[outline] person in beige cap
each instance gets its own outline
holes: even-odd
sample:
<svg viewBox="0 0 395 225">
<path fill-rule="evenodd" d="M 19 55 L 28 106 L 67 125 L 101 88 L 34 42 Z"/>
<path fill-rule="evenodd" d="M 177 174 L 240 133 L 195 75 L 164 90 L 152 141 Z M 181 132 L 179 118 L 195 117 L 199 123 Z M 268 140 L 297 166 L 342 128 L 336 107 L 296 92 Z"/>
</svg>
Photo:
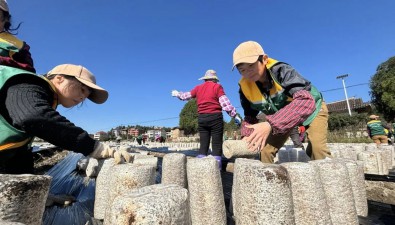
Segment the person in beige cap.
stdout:
<svg viewBox="0 0 395 225">
<path fill-rule="evenodd" d="M 386 131 L 385 133 L 385 129 L 389 130 L 391 130 L 391 127 L 383 123 L 379 120 L 379 116 L 373 114 L 369 116 L 369 120 L 367 124 L 367 131 L 369 136 L 378 146 L 382 144 L 388 144 L 388 137 Z"/>
<path fill-rule="evenodd" d="M 241 118 L 237 115 L 235 107 L 231 103 L 227 96 L 225 94 L 223 87 L 218 82 L 219 80 L 215 70 L 207 70 L 204 76 L 198 79 L 206 81 L 202 84 L 198 85 L 188 92 L 180 92 L 176 90 L 172 90 L 172 96 L 180 99 L 181 100 L 189 100 L 193 98 L 197 98 L 198 116 L 198 127 L 200 138 L 200 146 L 198 158 L 202 158 L 207 156 L 210 144 L 210 139 L 212 139 L 212 156 L 217 160 L 220 170 L 222 166 L 221 156 L 222 157 L 223 130 L 224 126 L 223 119 L 222 110 L 226 111 L 228 115 L 234 118 L 236 124 L 241 122 Z"/>
<path fill-rule="evenodd" d="M 307 154 L 314 160 L 332 156 L 327 146 L 328 111 L 321 94 L 308 80 L 303 77 L 291 66 L 287 64 L 268 57 L 260 44 L 254 41 L 246 41 L 237 46 L 233 54 L 233 69 L 236 68 L 242 76 L 239 82 L 239 89 L 241 104 L 244 110 L 245 119 L 242 123 L 241 132 L 243 138 L 248 144 L 248 149 L 255 151 L 261 151 L 261 162 L 272 163 L 277 152 L 284 144 L 288 138 L 291 131 L 294 127 L 302 125 L 306 128 L 306 132 L 308 139 Z M 266 122 L 259 122 L 256 116 L 261 112 L 266 115 Z"/>
<path fill-rule="evenodd" d="M 34 66 L 30 51 L 30 46 L 25 42 L 15 37 L 13 33 L 19 29 L 20 23 L 16 28 L 12 28 L 11 21 L 11 16 L 8 5 L 6 0 L 0 0 L 0 65 L 4 65 L 23 69 L 32 72 L 36 72 Z"/>
<path fill-rule="evenodd" d="M 89 70 L 82 66 L 70 64 L 64 64 L 55 67 L 43 77 L 27 71 L 7 66 L 0 66 L 0 173 L 16 174 L 29 173 L 34 173 L 33 162 L 33 157 L 30 144 L 35 136 L 61 148 L 74 151 L 96 158 L 105 158 L 114 156 L 117 162 L 121 161 L 123 156 L 128 161 L 127 155 L 122 156 L 120 152 L 116 153 L 108 146 L 91 138 L 87 131 L 75 125 L 56 111 L 58 104 L 68 108 L 75 106 L 83 102 L 87 98 L 98 104 L 104 103 L 108 97 L 108 92 L 96 84 L 95 76 Z"/>
</svg>

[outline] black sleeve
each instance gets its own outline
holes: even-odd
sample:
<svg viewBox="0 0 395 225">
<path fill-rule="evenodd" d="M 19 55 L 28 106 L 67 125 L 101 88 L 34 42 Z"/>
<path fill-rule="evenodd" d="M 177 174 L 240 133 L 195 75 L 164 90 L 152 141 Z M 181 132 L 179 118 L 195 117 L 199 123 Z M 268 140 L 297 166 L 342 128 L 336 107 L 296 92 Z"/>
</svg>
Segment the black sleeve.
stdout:
<svg viewBox="0 0 395 225">
<path fill-rule="evenodd" d="M 244 112 L 244 116 L 247 117 L 251 117 L 255 118 L 258 115 L 259 111 L 252 108 L 251 109 L 251 104 L 247 99 L 243 93 L 241 89 L 239 89 L 239 92 L 241 104 L 242 107 Z"/>
<path fill-rule="evenodd" d="M 287 93 L 289 93 L 289 96 L 292 97 L 294 93 L 295 93 L 300 90 L 305 90 L 310 91 L 311 87 L 311 83 L 300 75 L 293 67 L 285 63 L 280 63 L 274 66 L 273 66 L 271 70 L 277 80 Z"/>
<path fill-rule="evenodd" d="M 11 85 L 7 88 L 5 101 L 6 113 L 10 124 L 16 128 L 24 131 L 31 136 L 36 136 L 43 139 L 48 142 L 62 148 L 82 153 L 82 154 L 87 155 L 92 152 L 96 141 L 92 139 L 86 131 L 81 128 L 76 126 L 51 107 L 51 103 L 53 102 L 53 94 L 48 85 L 44 80 L 42 83 L 38 82 L 33 83 L 20 83 Z"/>
</svg>

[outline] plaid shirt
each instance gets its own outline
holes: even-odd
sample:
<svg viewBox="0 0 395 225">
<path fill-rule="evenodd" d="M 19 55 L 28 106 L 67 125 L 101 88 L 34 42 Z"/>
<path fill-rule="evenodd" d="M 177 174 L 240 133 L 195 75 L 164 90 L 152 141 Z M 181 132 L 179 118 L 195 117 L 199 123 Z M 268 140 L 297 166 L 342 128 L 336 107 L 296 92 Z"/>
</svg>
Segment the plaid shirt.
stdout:
<svg viewBox="0 0 395 225">
<path fill-rule="evenodd" d="M 300 124 L 304 121 L 314 112 L 315 108 L 315 102 L 312 96 L 307 90 L 301 90 L 296 92 L 293 96 L 293 101 L 277 112 L 272 115 L 267 115 L 266 118 L 267 122 L 269 122 L 272 128 L 272 132 L 275 136 L 275 134 L 284 134 L 290 131 L 294 127 Z M 245 127 L 247 125 L 259 123 L 257 119 L 252 117 L 246 117 L 242 124 L 241 133 L 242 136 L 248 136 L 252 133 L 253 129 Z"/>
<path fill-rule="evenodd" d="M 221 106 L 223 111 L 226 111 L 229 116 L 234 117 L 236 116 L 236 108 L 232 105 L 230 101 L 226 95 L 221 95 L 223 96 L 219 97 L 219 102 Z M 179 92 L 178 96 L 177 97 L 181 100 L 189 100 L 193 97 L 192 96 L 190 92 Z"/>
</svg>

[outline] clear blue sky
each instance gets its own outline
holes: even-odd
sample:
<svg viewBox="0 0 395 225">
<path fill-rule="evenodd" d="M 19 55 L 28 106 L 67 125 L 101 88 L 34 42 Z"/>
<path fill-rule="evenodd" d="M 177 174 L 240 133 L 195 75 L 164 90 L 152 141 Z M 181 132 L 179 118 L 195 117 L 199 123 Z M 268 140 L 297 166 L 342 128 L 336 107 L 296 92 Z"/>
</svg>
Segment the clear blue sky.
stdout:
<svg viewBox="0 0 395 225">
<path fill-rule="evenodd" d="M 221 1 L 207 0 L 110 0 L 57 0 L 8 0 L 14 24 L 23 22 L 17 36 L 29 43 L 36 68 L 39 73 L 44 73 L 58 64 L 71 63 L 84 65 L 95 74 L 99 85 L 107 89 L 110 95 L 108 101 L 100 106 L 86 100 L 83 106 L 70 109 L 59 107 L 59 111 L 70 120 L 91 133 L 102 130 L 106 131 L 118 125 L 177 126 L 179 113 L 186 102 L 171 97 L 170 93 L 172 89 L 188 91 L 203 81 L 196 80 L 208 69 L 216 70 L 227 95 L 242 115 L 243 113 L 239 103 L 237 82 L 240 77 L 237 71 L 231 72 L 233 50 L 241 42 L 251 40 L 259 42 L 270 57 L 289 63 L 299 72 L 322 91 L 340 89 L 323 93 L 327 103 L 345 99 L 341 81 L 335 78 L 345 73 L 351 75 L 345 80 L 346 86 L 359 85 L 347 88 L 348 97 L 360 97 L 365 101 L 369 101 L 369 85 L 360 85 L 368 82 L 380 63 L 395 55 L 395 0 L 374 1 L 370 0 L 302 0 L 294 1 L 278 0 L 274 1 L 226 0 Z M 229 122 L 229 117 L 225 114 L 225 120 Z"/>
</svg>

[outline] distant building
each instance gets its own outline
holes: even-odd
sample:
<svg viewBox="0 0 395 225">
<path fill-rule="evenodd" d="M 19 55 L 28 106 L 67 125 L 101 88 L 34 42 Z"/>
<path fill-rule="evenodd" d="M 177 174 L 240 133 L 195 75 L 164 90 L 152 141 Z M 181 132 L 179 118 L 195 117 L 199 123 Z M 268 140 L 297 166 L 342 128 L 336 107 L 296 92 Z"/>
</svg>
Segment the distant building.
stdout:
<svg viewBox="0 0 395 225">
<path fill-rule="evenodd" d="M 199 133 L 197 133 L 193 135 L 189 135 L 186 137 L 184 133 L 184 130 L 182 130 L 177 127 L 175 128 L 174 128 L 169 132 L 170 138 L 171 141 L 178 142 L 178 141 L 183 142 L 199 141 Z"/>
<path fill-rule="evenodd" d="M 159 137 L 161 136 L 166 137 L 166 131 L 163 129 L 154 129 L 152 130 L 148 130 L 146 133 L 148 137 L 148 138 L 152 139 L 151 138 Z"/>
<path fill-rule="evenodd" d="M 350 110 L 353 112 L 360 113 L 367 112 L 367 113 L 371 112 L 372 108 L 371 103 L 369 102 L 363 102 L 361 98 L 357 98 L 353 97 L 348 99 L 349 104 L 350 106 Z M 347 102 L 346 100 L 340 100 L 342 101 L 330 102 L 332 103 L 327 103 L 329 114 L 334 113 L 348 113 L 348 109 Z"/>
<path fill-rule="evenodd" d="M 139 134 L 139 130 L 135 128 L 130 128 L 128 131 L 128 135 L 130 136 L 137 137 Z"/>
<path fill-rule="evenodd" d="M 171 130 L 170 133 L 170 137 L 174 140 L 180 137 L 183 137 L 184 135 L 184 134 L 183 130 L 180 130 L 179 128 L 175 128 Z"/>
<path fill-rule="evenodd" d="M 93 138 L 96 140 L 101 140 L 106 139 L 108 138 L 108 134 L 107 133 L 103 131 L 98 131 L 100 132 L 95 133 Z"/>
</svg>

